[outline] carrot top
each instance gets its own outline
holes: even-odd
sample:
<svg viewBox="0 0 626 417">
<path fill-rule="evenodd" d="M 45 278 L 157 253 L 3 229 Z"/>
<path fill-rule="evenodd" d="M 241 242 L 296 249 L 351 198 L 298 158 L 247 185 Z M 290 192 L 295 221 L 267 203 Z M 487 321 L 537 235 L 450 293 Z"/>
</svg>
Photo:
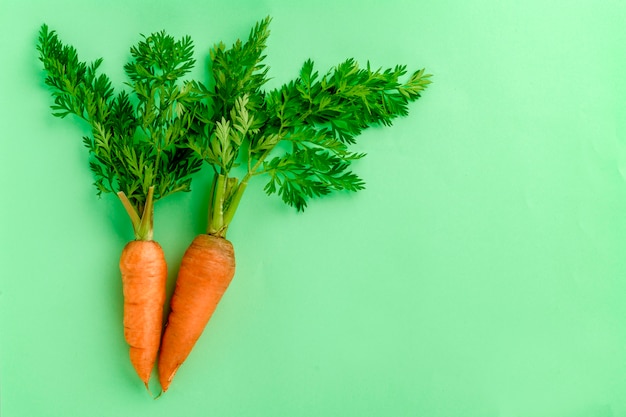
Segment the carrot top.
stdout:
<svg viewBox="0 0 626 417">
<path fill-rule="evenodd" d="M 352 162 L 365 156 L 348 150 L 363 130 L 373 125 L 391 125 L 393 119 L 408 114 L 408 103 L 417 99 L 431 81 L 423 69 L 413 72 L 404 83 L 399 80 L 407 73 L 406 66 L 374 70 L 368 65 L 362 69 L 354 59 L 348 59 L 320 76 L 310 59 L 304 63 L 297 78 L 274 90 L 264 90 L 269 68 L 263 64 L 271 19 L 269 17 L 255 24 L 246 42 L 238 40 L 229 49 L 221 42 L 211 49 L 211 86 L 194 81 L 194 91 L 205 99 L 194 103 L 194 120 L 190 134 L 189 147 L 214 170 L 207 232 L 212 235 L 224 237 L 250 179 L 256 176 L 267 175 L 266 194 L 279 194 L 284 202 L 300 211 L 305 209 L 310 198 L 322 196 L 338 190 L 357 191 L 364 188 L 364 182 L 349 168 Z"/>
<path fill-rule="evenodd" d="M 88 64 L 79 60 L 76 49 L 62 43 L 55 32 L 43 24 L 40 30 L 37 49 L 47 75 L 45 82 L 51 89 L 54 103 L 51 107 L 55 116 L 63 118 L 72 113 L 87 122 L 91 128 L 91 135 L 82 139 L 90 154 L 90 167 L 94 175 L 98 194 L 113 192 L 119 196 L 131 220 L 137 240 L 152 240 L 153 202 L 177 191 L 189 191 L 191 175 L 201 167 L 201 162 L 188 147 L 181 146 L 193 119 L 192 109 L 199 98 L 189 82 L 178 82 L 194 65 L 192 40 L 188 37 L 177 40 L 161 31 L 146 37 L 130 49 L 132 59 L 123 67 L 129 79 L 130 94 L 124 90 L 116 94 L 108 76 L 98 73 L 102 58 Z"/>
<path fill-rule="evenodd" d="M 321 76 L 310 59 L 304 62 L 297 78 L 273 90 L 265 90 L 269 69 L 264 63 L 270 21 L 269 17 L 254 25 L 245 43 L 238 39 L 230 48 L 219 42 L 210 51 L 210 83 L 179 81 L 194 65 L 192 40 L 187 36 L 178 41 L 164 32 L 152 33 L 130 49 L 132 59 L 124 68 L 132 91 L 115 93 L 108 76 L 98 73 L 102 58 L 90 64 L 80 61 L 74 48 L 63 44 L 45 24 L 41 27 L 37 49 L 47 74 L 46 82 L 54 96 L 53 115 L 63 117 L 72 114 L 88 121 L 92 135 L 82 138 L 91 155 L 90 167 L 95 176 L 98 194 L 112 192 L 118 194 L 131 219 L 137 239 L 152 239 L 152 202 L 178 191 L 189 191 L 191 176 L 205 161 L 214 170 L 207 233 L 224 238 L 251 177 L 266 175 L 265 193 L 279 195 L 284 202 L 300 211 L 305 209 L 310 199 L 341 190 L 356 191 L 364 189 L 364 181 L 351 171 L 351 163 L 365 155 L 349 150 L 363 130 L 374 125 L 391 125 L 394 119 L 408 114 L 408 103 L 417 99 L 430 82 L 430 76 L 421 69 L 413 72 L 403 81 L 408 69 L 403 65 L 385 69 L 362 68 L 354 59 L 347 59 Z"/>
</svg>

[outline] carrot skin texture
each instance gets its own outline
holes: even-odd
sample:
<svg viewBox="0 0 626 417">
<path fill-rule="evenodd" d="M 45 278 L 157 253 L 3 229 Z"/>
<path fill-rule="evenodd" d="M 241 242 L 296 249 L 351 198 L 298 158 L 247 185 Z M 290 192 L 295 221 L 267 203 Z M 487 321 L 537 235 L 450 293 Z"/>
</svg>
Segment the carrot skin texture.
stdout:
<svg viewBox="0 0 626 417">
<path fill-rule="evenodd" d="M 123 250 L 120 260 L 120 268 L 122 275 L 124 302 L 124 335 L 127 342 L 130 346 L 130 360 L 138 375 L 147 387 L 151 373 L 157 358 L 162 328 L 163 311 L 166 295 L 167 266 L 163 251 L 160 245 L 154 241 L 135 240 L 128 243 Z"/>
<path fill-rule="evenodd" d="M 235 263 L 234 250 L 232 244 L 224 238 L 204 234 L 196 237 L 186 251 L 182 259 L 173 296 L 170 303 L 171 309 L 161 344 L 158 368 L 160 381 L 163 392 L 168 389 L 177 370 L 186 359 L 200 336 L 233 278 L 235 271 Z"/>
</svg>

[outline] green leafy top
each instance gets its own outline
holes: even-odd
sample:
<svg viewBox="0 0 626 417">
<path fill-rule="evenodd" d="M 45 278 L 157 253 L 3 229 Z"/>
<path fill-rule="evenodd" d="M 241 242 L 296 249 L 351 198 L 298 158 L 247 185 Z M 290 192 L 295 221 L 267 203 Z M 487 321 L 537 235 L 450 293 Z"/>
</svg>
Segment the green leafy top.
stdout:
<svg viewBox="0 0 626 417">
<path fill-rule="evenodd" d="M 91 128 L 91 136 L 84 136 L 83 142 L 90 152 L 90 167 L 94 174 L 98 194 L 112 192 L 119 195 L 132 221 L 137 239 L 152 239 L 152 202 L 175 192 L 189 190 L 191 174 L 200 169 L 201 162 L 183 140 L 194 119 L 195 104 L 200 98 L 189 83 L 178 84 L 178 80 L 194 66 L 192 41 L 189 36 L 177 41 L 163 31 L 146 37 L 130 50 L 132 60 L 123 67 L 130 81 L 131 94 L 121 91 L 116 95 L 108 76 L 97 73 L 103 59 L 98 59 L 90 64 L 80 61 L 74 47 L 61 43 L 55 31 L 42 24 L 37 49 L 47 75 L 45 82 L 51 89 L 54 103 L 51 107 L 55 116 L 63 118 L 71 113 L 86 121 Z"/>
<path fill-rule="evenodd" d="M 365 155 L 348 150 L 363 130 L 374 125 L 389 126 L 396 117 L 408 115 L 408 103 L 417 99 L 431 81 L 423 69 L 413 72 L 404 83 L 399 80 L 408 73 L 405 66 L 374 70 L 368 65 L 363 69 L 351 58 L 320 76 L 311 60 L 306 61 L 296 79 L 274 90 L 266 91 L 262 89 L 267 80 L 268 68 L 262 63 L 269 33 L 269 17 L 254 26 L 245 44 L 238 40 L 229 50 L 221 42 L 211 50 L 211 72 L 214 85 L 210 88 L 199 82 L 194 82 L 194 91 L 206 98 L 206 103 L 196 103 L 195 119 L 190 137 L 190 148 L 216 170 L 209 208 L 209 234 L 224 236 L 250 178 L 266 174 L 269 178 L 264 190 L 269 194 L 277 193 L 283 201 L 301 211 L 305 209 L 309 199 L 340 190 L 356 191 L 364 188 L 364 182 L 350 170 L 350 164 Z M 243 173 L 236 177 L 237 167 L 243 167 Z"/>
</svg>

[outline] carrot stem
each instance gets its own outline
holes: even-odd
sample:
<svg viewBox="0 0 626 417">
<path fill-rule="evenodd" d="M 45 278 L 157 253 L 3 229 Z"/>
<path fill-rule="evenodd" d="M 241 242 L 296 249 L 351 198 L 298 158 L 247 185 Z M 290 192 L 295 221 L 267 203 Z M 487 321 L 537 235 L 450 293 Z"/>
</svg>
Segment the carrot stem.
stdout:
<svg viewBox="0 0 626 417">
<path fill-rule="evenodd" d="M 211 183 L 211 187 L 209 197 L 207 227 L 207 233 L 210 233 L 210 227 L 213 221 L 213 211 L 214 211 L 213 207 L 215 199 L 215 195 L 217 179 L 218 174 L 216 172 Z"/>
<path fill-rule="evenodd" d="M 117 194 L 120 199 L 130 218 L 134 231 L 136 231 L 140 224 L 141 220 L 137 211 L 123 191 L 119 191 Z"/>
<path fill-rule="evenodd" d="M 232 220 L 240 202 L 244 192 L 247 186 L 247 181 L 242 181 L 237 187 L 235 192 L 232 197 L 224 215 L 224 225 L 226 229 Z M 222 237 L 225 237 L 225 229 Z"/>
<path fill-rule="evenodd" d="M 216 174 L 213 181 L 210 197 L 207 234 L 219 237 L 225 237 L 228 227 L 233 218 L 247 185 L 248 175 L 240 183 L 236 177 L 229 177 L 223 174 Z"/>
<path fill-rule="evenodd" d="M 130 201 L 123 191 L 119 191 L 117 194 L 120 199 L 130 218 L 135 236 L 135 240 L 152 240 L 153 236 L 153 202 L 154 186 L 151 186 L 148 191 L 145 204 L 143 208 L 142 216 L 140 217 L 137 210 Z"/>
<path fill-rule="evenodd" d="M 224 224 L 223 220 L 224 216 L 223 207 L 224 209 L 225 189 L 226 183 L 224 174 L 218 174 L 216 178 L 215 188 L 215 192 L 210 210 L 210 222 L 208 230 L 208 234 L 213 235 L 218 235 L 222 229 Z"/>
<path fill-rule="evenodd" d="M 149 188 L 140 223 L 136 231 L 136 238 L 139 240 L 152 240 L 153 236 L 153 204 L 154 186 L 150 186 Z"/>
</svg>

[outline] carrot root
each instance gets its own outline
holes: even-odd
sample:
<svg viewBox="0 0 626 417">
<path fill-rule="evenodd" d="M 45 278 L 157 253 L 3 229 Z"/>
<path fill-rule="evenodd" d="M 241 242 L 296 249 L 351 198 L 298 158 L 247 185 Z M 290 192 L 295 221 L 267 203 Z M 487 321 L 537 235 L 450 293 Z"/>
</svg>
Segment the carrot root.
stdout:
<svg viewBox="0 0 626 417">
<path fill-rule="evenodd" d="M 157 242 L 151 241 L 136 240 L 128 243 L 123 250 L 120 260 L 120 268 L 122 275 L 124 299 L 124 336 L 130 347 L 129 354 L 132 365 L 149 392 L 148 382 L 157 357 L 162 327 L 163 308 L 165 300 L 165 290 L 167 275 L 167 267 L 162 248 Z"/>
<path fill-rule="evenodd" d="M 188 356 L 215 310 L 224 293 L 228 287 L 235 273 L 235 260 L 233 246 L 229 241 L 223 238 L 204 234 L 196 237 L 183 256 L 173 296 L 171 302 L 171 310 L 162 340 L 158 366 L 160 383 L 164 392 L 168 389 L 174 376 L 179 368 Z"/>
</svg>

